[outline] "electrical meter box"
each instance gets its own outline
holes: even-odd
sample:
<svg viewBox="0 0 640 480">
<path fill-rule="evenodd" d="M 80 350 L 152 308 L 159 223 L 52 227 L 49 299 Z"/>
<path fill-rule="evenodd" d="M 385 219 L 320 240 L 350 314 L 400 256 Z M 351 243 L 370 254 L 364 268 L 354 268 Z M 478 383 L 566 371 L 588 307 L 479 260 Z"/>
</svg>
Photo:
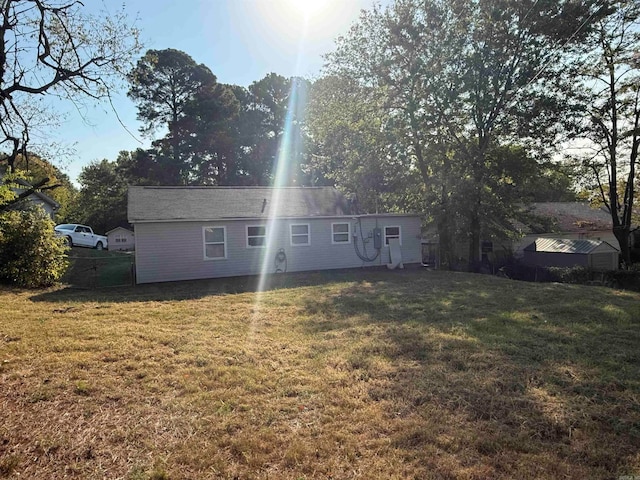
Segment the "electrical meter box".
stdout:
<svg viewBox="0 0 640 480">
<path fill-rule="evenodd" d="M 382 232 L 381 228 L 374 228 L 373 231 L 373 240 L 374 248 L 378 250 L 382 248 Z"/>
</svg>

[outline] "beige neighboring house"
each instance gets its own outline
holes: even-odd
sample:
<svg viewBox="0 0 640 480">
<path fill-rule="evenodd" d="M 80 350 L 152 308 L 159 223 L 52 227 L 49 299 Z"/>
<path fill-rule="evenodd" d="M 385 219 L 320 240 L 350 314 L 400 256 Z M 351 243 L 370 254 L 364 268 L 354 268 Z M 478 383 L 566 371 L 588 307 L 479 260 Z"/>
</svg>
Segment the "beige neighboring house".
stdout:
<svg viewBox="0 0 640 480">
<path fill-rule="evenodd" d="M 605 242 L 615 249 L 619 250 L 619 244 L 612 231 L 612 222 L 610 214 L 605 208 L 592 208 L 588 203 L 580 202 L 538 202 L 531 205 L 531 218 L 526 224 L 515 220 L 511 226 L 521 233 L 522 237 L 517 240 L 501 240 L 493 238 L 482 238 L 480 256 L 483 261 L 496 262 L 514 255 L 519 258 L 523 258 L 525 248 L 540 239 L 585 240 L 601 241 Z M 438 236 L 434 226 L 423 230 L 423 264 L 439 266 L 440 245 Z M 458 238 L 454 244 L 454 255 L 460 258 L 463 263 L 468 255 L 468 243 Z"/>
<path fill-rule="evenodd" d="M 536 216 L 546 220 L 545 225 L 530 224 L 523 229 L 524 237 L 514 244 L 514 253 L 518 256 L 522 255 L 525 248 L 537 240 L 543 238 L 556 239 L 604 241 L 614 248 L 619 250 L 619 244 L 612 231 L 612 221 L 610 213 L 604 208 L 592 208 L 588 203 L 580 202 L 541 202 L 534 203 L 532 213 Z"/>
<path fill-rule="evenodd" d="M 121 227 L 117 227 L 105 233 L 108 239 L 108 250 L 135 250 L 135 239 L 134 232 L 128 229 Z"/>
</svg>

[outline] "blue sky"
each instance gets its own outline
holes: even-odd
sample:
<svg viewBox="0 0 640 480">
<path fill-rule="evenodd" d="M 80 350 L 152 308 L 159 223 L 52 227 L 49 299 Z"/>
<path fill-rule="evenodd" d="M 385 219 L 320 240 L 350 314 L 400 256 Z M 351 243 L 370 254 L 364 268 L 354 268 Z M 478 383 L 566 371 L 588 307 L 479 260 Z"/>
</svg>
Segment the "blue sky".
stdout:
<svg viewBox="0 0 640 480">
<path fill-rule="evenodd" d="M 370 8 L 376 0 L 125 0 L 125 11 L 134 19 L 141 32 L 144 49 L 174 48 L 185 51 L 199 63 L 207 65 L 217 77 L 219 82 L 246 86 L 272 72 L 285 76 L 301 75 L 311 79 L 318 75 L 323 64 L 322 55 L 332 50 L 336 37 L 347 32 L 350 26 L 358 17 L 360 10 Z M 83 166 L 94 160 L 106 159 L 114 160 L 119 151 L 148 146 L 150 141 L 139 134 L 135 106 L 126 96 L 126 86 L 114 99 L 114 106 L 125 128 L 118 121 L 116 115 L 108 105 L 98 105 L 87 112 L 84 119 L 70 108 L 67 121 L 53 134 L 56 139 L 73 147 L 75 153 L 67 162 L 50 159 L 75 181 Z M 111 8 L 110 0 L 105 0 L 104 4 Z"/>
</svg>

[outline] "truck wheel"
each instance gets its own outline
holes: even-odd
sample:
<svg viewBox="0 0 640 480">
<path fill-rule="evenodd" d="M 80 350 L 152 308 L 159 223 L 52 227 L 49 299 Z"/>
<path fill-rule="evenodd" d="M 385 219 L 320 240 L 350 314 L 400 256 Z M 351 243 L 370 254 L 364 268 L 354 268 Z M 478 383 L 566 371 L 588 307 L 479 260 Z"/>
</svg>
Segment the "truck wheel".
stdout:
<svg viewBox="0 0 640 480">
<path fill-rule="evenodd" d="M 99 250 L 103 250 L 103 243 L 99 241 L 96 245 L 96 249 Z"/>
</svg>

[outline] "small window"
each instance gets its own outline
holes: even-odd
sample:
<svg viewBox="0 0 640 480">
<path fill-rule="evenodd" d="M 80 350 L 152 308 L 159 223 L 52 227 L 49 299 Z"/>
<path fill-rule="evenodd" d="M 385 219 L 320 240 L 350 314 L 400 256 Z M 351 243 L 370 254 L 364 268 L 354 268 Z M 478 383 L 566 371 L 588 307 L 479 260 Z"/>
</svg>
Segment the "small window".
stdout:
<svg viewBox="0 0 640 480">
<path fill-rule="evenodd" d="M 247 226 L 247 248 L 260 248 L 266 246 L 266 226 L 262 225 L 263 226 Z"/>
<path fill-rule="evenodd" d="M 227 252 L 226 251 L 226 227 L 203 227 L 204 247 L 204 257 L 206 260 L 217 259 L 226 259 Z"/>
<path fill-rule="evenodd" d="M 385 245 L 389 245 L 389 240 L 394 239 L 398 239 L 400 245 L 401 243 L 402 245 L 401 236 L 401 231 L 399 226 L 388 226 L 384 228 Z"/>
<path fill-rule="evenodd" d="M 115 243 L 126 243 L 127 240 L 124 234 L 115 234 L 114 241 L 115 239 Z"/>
<path fill-rule="evenodd" d="M 332 223 L 332 244 L 341 244 L 350 243 L 350 237 L 351 239 L 350 230 L 350 223 Z"/>
<path fill-rule="evenodd" d="M 310 231 L 309 224 L 290 224 L 291 246 L 301 246 L 310 245 Z"/>
</svg>

